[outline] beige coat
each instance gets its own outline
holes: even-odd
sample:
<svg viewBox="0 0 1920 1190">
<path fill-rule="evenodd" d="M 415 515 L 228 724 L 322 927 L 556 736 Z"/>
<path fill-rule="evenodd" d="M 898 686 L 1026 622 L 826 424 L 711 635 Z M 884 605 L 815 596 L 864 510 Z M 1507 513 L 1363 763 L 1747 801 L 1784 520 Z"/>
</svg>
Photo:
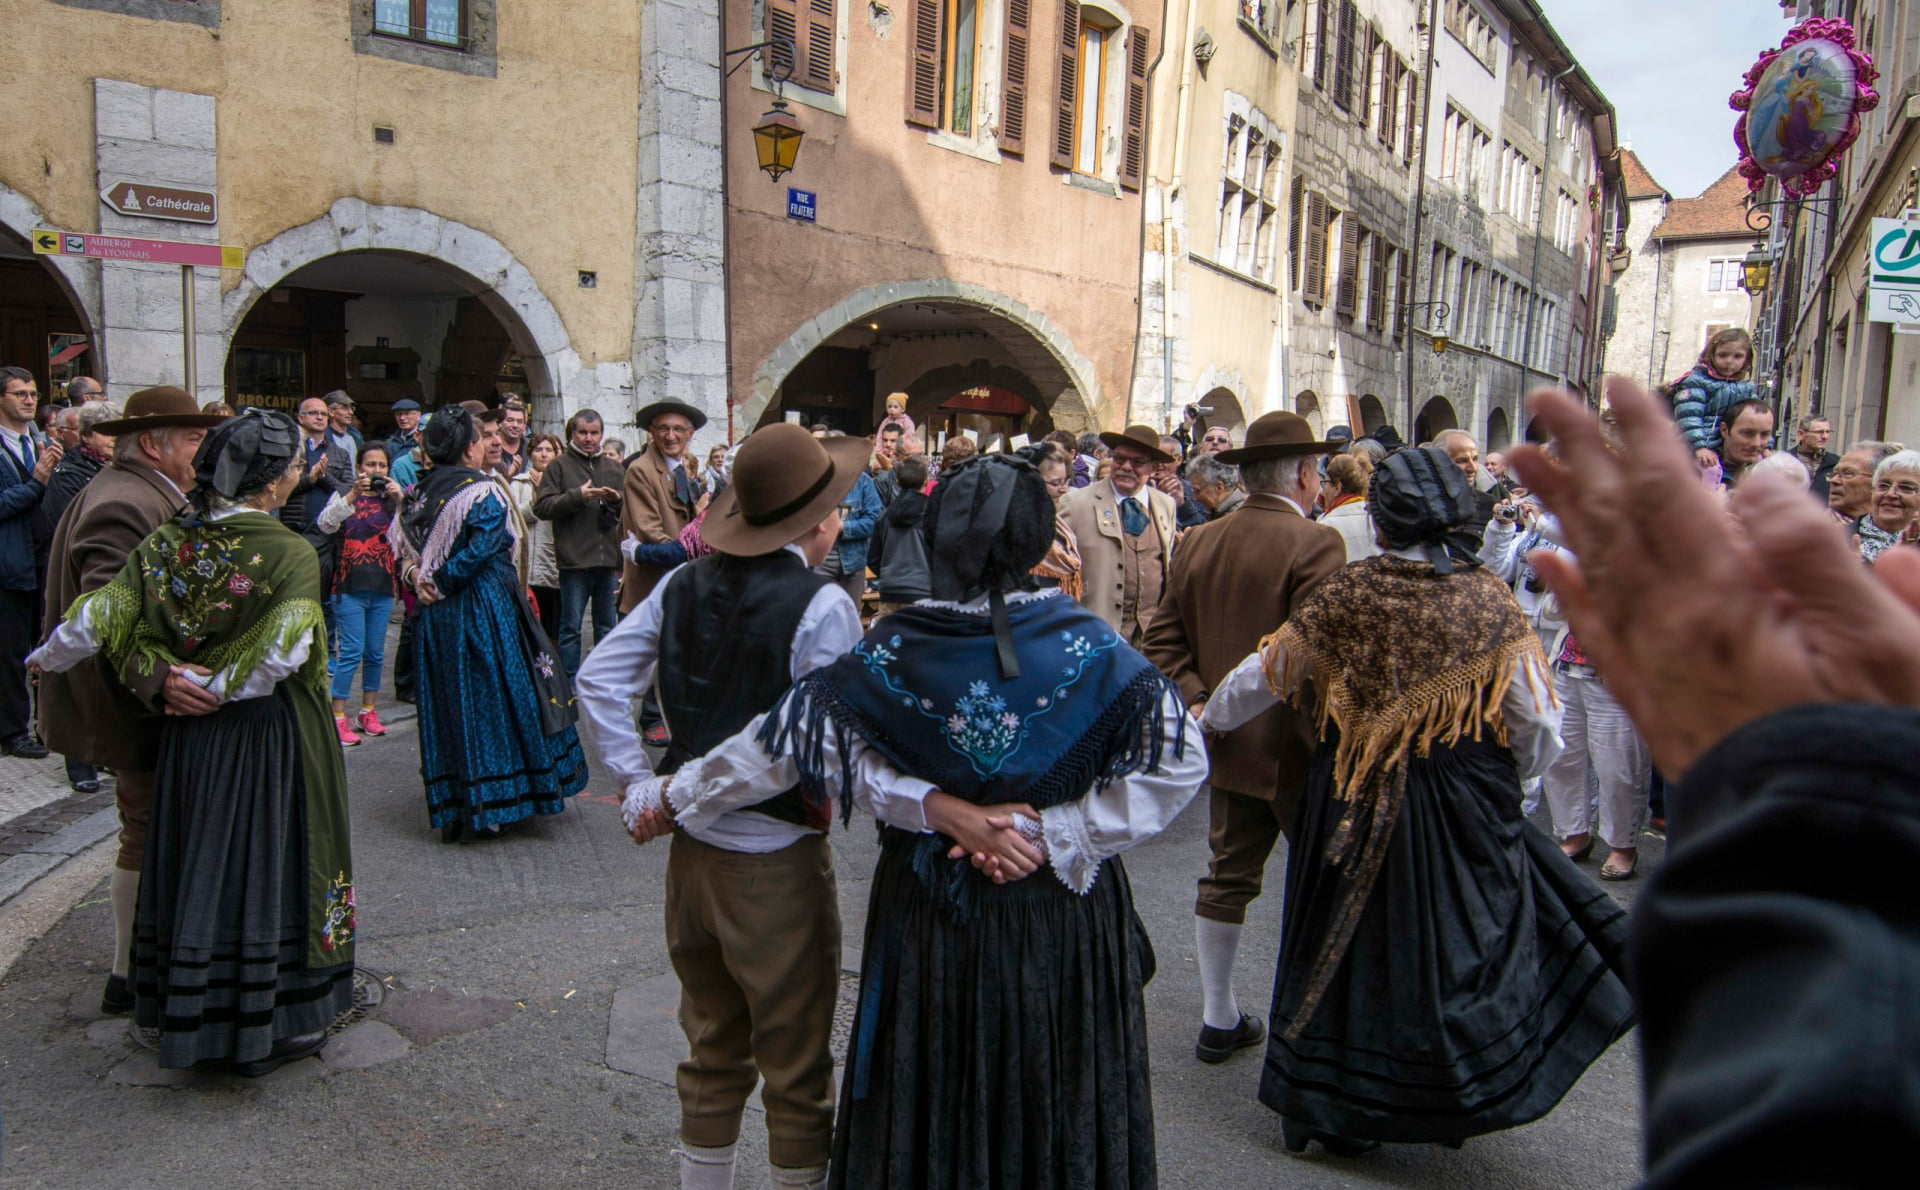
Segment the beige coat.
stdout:
<svg viewBox="0 0 1920 1190">
<path fill-rule="evenodd" d="M 631 535 L 643 544 L 659 544 L 675 540 L 694 516 L 694 508 L 675 498 L 672 479 L 665 458 L 650 443 L 625 471 L 621 522 L 623 535 Z M 619 595 L 619 611 L 623 615 L 642 602 L 670 568 L 624 562 Z"/>
<path fill-rule="evenodd" d="M 1119 501 L 1109 478 L 1070 492 L 1059 505 L 1059 516 L 1069 524 L 1077 539 L 1081 558 L 1083 591 L 1080 601 L 1128 639 L 1131 633 L 1122 625 L 1124 572 L 1124 550 Z M 1136 498 L 1144 495 L 1150 516 L 1161 538 L 1163 571 L 1170 575 L 1176 531 L 1176 508 L 1170 496 L 1144 483 Z M 1141 592 L 1141 603 L 1150 608 L 1159 602 L 1161 592 Z"/>
</svg>

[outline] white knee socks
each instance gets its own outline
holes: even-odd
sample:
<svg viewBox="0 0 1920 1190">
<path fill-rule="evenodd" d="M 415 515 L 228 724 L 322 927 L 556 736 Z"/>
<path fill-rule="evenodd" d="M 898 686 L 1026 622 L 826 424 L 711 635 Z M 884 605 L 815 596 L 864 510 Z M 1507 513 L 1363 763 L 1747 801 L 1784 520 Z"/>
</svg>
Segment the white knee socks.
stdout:
<svg viewBox="0 0 1920 1190">
<path fill-rule="evenodd" d="M 1233 989 L 1233 969 L 1243 926 L 1196 916 L 1196 953 L 1203 995 L 1203 1021 L 1208 1027 L 1231 1029 L 1239 1025 L 1240 1013 Z"/>
<path fill-rule="evenodd" d="M 675 1151 L 679 1159 L 680 1183 L 682 1190 L 732 1190 L 736 1163 L 736 1145 L 708 1148 L 682 1142 Z"/>
<path fill-rule="evenodd" d="M 784 1167 L 771 1164 L 771 1184 L 780 1190 L 795 1188 L 799 1190 L 825 1190 L 828 1166 L 822 1165 L 806 1167 Z"/>
<path fill-rule="evenodd" d="M 110 973 L 125 978 L 129 973 L 130 951 L 135 919 L 140 873 L 115 867 L 111 872 L 110 891 L 115 927 L 115 948 Z"/>
</svg>

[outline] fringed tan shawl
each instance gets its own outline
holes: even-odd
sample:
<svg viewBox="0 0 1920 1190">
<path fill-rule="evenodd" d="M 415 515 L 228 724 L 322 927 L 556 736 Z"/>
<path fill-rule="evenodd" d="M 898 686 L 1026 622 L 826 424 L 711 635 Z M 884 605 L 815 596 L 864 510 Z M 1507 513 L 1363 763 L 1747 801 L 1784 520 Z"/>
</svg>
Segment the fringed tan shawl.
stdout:
<svg viewBox="0 0 1920 1190">
<path fill-rule="evenodd" d="M 1502 703 L 1517 671 L 1535 674 L 1535 689 L 1550 691 L 1544 652 L 1506 585 L 1482 568 L 1436 576 L 1429 563 L 1382 555 L 1356 562 L 1328 577 L 1262 646 L 1269 688 L 1316 721 L 1323 742 L 1331 725 L 1338 733 L 1331 797 L 1344 806 L 1323 856 L 1346 879 L 1331 916 L 1327 936 L 1288 1036 L 1297 1038 L 1346 952 L 1384 859 L 1403 802 L 1409 760 L 1468 739 L 1508 743 Z"/>
</svg>

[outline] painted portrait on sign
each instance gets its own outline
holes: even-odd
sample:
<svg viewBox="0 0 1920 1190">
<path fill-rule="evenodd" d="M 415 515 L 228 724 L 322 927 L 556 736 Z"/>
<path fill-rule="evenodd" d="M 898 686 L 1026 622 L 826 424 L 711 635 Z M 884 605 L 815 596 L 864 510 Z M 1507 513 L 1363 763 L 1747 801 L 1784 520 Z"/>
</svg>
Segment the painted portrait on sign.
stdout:
<svg viewBox="0 0 1920 1190">
<path fill-rule="evenodd" d="M 1820 17 L 1807 19 L 1788 33 L 1779 49 L 1765 51 L 1743 78 L 1743 89 L 1730 96 L 1729 105 L 1743 114 L 1734 127 L 1734 140 L 1742 155 L 1738 169 L 1752 191 L 1760 191 L 1770 179 L 1778 183 L 1784 197 L 1792 200 L 1812 193 L 1837 171 L 1839 160 L 1859 135 L 1861 114 L 1877 107 L 1879 97 L 1873 86 L 1878 74 L 1869 56 L 1857 48 L 1855 31 L 1842 19 Z"/>
<path fill-rule="evenodd" d="M 1851 58 L 1842 46 L 1822 38 L 1793 46 L 1774 60 L 1760 78 L 1747 119 L 1748 143 L 1756 161 L 1776 176 L 1795 176 L 1823 158 L 1846 133 L 1854 112 L 1855 72 Z"/>
</svg>

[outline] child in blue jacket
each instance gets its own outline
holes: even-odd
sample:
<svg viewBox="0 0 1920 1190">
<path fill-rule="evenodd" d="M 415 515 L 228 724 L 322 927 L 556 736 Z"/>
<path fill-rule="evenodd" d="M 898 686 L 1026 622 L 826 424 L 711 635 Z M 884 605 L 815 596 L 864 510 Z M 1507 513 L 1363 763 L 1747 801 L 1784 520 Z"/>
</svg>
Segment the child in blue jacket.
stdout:
<svg viewBox="0 0 1920 1190">
<path fill-rule="evenodd" d="M 1692 370 L 1667 390 L 1677 425 L 1702 467 L 1720 464 L 1720 425 L 1727 410 L 1737 402 L 1757 396 L 1755 386 L 1749 378 L 1753 359 L 1752 341 L 1745 330 L 1730 327 L 1713 334 Z"/>
</svg>

